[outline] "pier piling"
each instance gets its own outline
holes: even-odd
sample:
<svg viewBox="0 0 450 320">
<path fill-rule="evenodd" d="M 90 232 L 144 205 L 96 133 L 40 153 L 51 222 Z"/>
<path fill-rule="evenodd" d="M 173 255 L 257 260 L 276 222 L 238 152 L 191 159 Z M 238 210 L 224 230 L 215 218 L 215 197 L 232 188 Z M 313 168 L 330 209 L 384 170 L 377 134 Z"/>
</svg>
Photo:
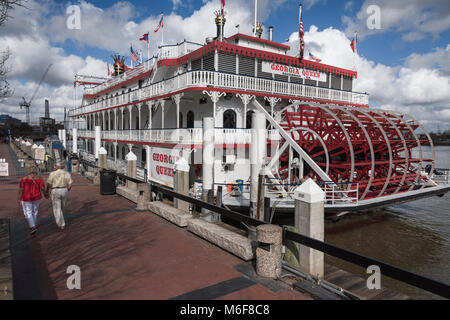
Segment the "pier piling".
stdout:
<svg viewBox="0 0 450 320">
<path fill-rule="evenodd" d="M 300 186 L 296 188 L 294 193 L 295 205 L 295 228 L 303 235 L 320 241 L 324 241 L 324 191 L 311 179 L 309 179 Z M 299 257 L 301 271 L 308 273 L 322 279 L 324 275 L 324 253 L 299 244 Z"/>
</svg>

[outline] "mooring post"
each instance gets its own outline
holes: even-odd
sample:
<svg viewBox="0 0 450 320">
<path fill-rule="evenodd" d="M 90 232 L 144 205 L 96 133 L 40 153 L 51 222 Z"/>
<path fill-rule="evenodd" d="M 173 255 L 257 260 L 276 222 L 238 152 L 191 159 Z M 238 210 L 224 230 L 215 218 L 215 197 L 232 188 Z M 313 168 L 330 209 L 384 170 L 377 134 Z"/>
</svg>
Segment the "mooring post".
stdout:
<svg viewBox="0 0 450 320">
<path fill-rule="evenodd" d="M 136 178 L 137 164 L 137 156 L 131 151 L 126 155 L 127 167 L 127 176 L 132 178 Z M 131 181 L 127 181 L 127 187 L 132 190 L 137 190 L 137 188 L 136 183 Z"/>
<path fill-rule="evenodd" d="M 256 250 L 256 271 L 259 276 L 266 277 L 274 279 L 278 277 L 281 271 L 282 265 L 282 228 L 279 226 L 268 224 L 263 224 L 256 227 L 257 239 L 259 246 Z"/>
<path fill-rule="evenodd" d="M 215 155 L 214 151 L 215 145 L 215 135 L 214 118 L 210 117 L 204 117 L 203 120 L 203 145 L 202 154 L 203 158 L 202 161 L 203 174 L 202 191 L 202 200 L 209 203 L 213 203 L 212 201 L 214 197 L 214 167 Z M 215 222 L 220 221 L 220 215 L 216 213 L 211 212 L 208 210 L 202 208 L 203 219 L 210 222 Z"/>
<path fill-rule="evenodd" d="M 310 178 L 294 190 L 295 208 L 295 228 L 303 235 L 320 241 L 324 241 L 324 191 Z M 324 253 L 303 245 L 299 245 L 299 257 L 301 271 L 305 272 L 322 279 L 324 275 Z"/>
<path fill-rule="evenodd" d="M 99 153 L 99 158 L 98 164 L 101 169 L 107 169 L 107 150 L 105 148 L 101 147 L 100 146 Z"/>
<path fill-rule="evenodd" d="M 140 183 L 138 184 L 137 185 L 138 195 L 137 202 L 137 206 L 136 210 L 141 211 L 147 211 L 148 209 L 148 202 L 150 202 L 151 195 L 151 189 L 150 184 L 146 183 Z"/>
<path fill-rule="evenodd" d="M 186 159 L 182 156 L 175 162 L 174 167 L 175 171 L 174 174 L 174 188 L 176 192 L 188 196 L 189 194 L 189 175 L 190 167 Z M 183 211 L 189 212 L 189 203 L 185 201 L 180 200 L 174 197 L 174 207 Z"/>
<path fill-rule="evenodd" d="M 260 173 L 258 177 L 258 187 L 257 206 L 257 211 L 256 218 L 261 221 L 264 221 L 264 198 L 265 194 L 264 183 L 264 175 Z"/>
<path fill-rule="evenodd" d="M 222 207 L 223 188 L 223 186 L 218 186 L 216 197 L 216 206 L 218 207 Z"/>
<path fill-rule="evenodd" d="M 264 221 L 267 223 L 271 223 L 270 219 L 271 217 L 271 199 L 268 197 L 264 197 Z"/>
</svg>

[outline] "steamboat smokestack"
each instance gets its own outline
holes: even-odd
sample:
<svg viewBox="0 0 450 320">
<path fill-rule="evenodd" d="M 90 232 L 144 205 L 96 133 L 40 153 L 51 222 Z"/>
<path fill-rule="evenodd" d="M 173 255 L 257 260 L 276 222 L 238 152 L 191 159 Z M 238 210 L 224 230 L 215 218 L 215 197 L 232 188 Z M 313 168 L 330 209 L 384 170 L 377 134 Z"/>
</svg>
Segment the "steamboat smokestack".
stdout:
<svg viewBox="0 0 450 320">
<path fill-rule="evenodd" d="M 50 118 L 49 107 L 49 103 L 48 99 L 45 99 L 45 118 L 48 118 L 46 119 Z"/>
<path fill-rule="evenodd" d="M 273 41 L 273 26 L 269 26 L 268 30 L 269 32 L 269 41 Z"/>
<path fill-rule="evenodd" d="M 216 14 L 216 18 L 215 20 L 217 28 L 217 35 L 216 40 L 221 41 L 223 41 L 224 37 L 224 26 L 226 22 L 226 19 L 223 11 L 216 11 L 215 14 Z"/>
</svg>

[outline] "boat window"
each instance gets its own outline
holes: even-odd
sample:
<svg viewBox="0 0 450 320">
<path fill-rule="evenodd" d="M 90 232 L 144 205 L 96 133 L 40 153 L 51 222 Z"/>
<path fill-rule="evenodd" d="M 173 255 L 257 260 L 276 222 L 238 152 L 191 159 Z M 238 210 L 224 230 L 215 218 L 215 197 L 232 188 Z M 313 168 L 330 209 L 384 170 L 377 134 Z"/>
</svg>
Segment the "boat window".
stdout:
<svg viewBox="0 0 450 320">
<path fill-rule="evenodd" d="M 179 112 L 179 128 L 183 128 L 183 116 L 182 112 Z"/>
<path fill-rule="evenodd" d="M 247 129 L 251 129 L 252 127 L 252 116 L 254 113 L 254 111 L 250 110 L 251 111 L 247 111 L 246 116 L 246 127 Z"/>
<path fill-rule="evenodd" d="M 223 114 L 223 128 L 236 128 L 236 113 L 234 110 L 228 109 Z"/>
<path fill-rule="evenodd" d="M 186 127 L 189 128 L 194 128 L 194 113 L 193 111 L 189 111 L 187 114 L 187 120 Z"/>
</svg>

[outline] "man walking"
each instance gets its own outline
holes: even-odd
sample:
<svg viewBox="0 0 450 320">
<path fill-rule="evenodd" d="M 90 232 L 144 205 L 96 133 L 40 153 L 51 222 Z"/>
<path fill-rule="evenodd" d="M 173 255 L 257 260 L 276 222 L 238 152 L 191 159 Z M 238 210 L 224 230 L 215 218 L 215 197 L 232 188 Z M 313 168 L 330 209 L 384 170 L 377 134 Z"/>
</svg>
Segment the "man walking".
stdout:
<svg viewBox="0 0 450 320">
<path fill-rule="evenodd" d="M 68 172 L 64 170 L 64 162 L 57 162 L 55 171 L 51 172 L 47 180 L 47 194 L 50 190 L 50 197 L 52 201 L 53 211 L 56 223 L 61 230 L 65 229 L 64 211 L 67 199 L 68 193 L 72 186 L 72 182 L 71 176 Z"/>
</svg>

